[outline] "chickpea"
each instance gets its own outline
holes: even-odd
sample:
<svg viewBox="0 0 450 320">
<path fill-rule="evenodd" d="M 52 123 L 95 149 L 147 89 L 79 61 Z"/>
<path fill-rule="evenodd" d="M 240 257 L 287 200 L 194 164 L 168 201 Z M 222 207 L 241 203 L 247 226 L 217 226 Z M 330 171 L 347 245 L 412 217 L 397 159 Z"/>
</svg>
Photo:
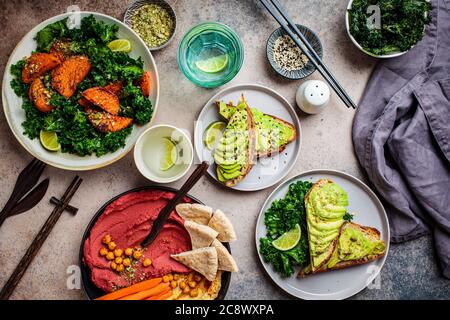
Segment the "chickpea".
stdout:
<svg viewBox="0 0 450 320">
<path fill-rule="evenodd" d="M 132 256 L 133 252 L 133 249 L 129 248 L 126 248 L 125 251 L 125 255 L 128 256 Z"/>
<path fill-rule="evenodd" d="M 152 263 L 152 262 L 149 258 L 145 258 L 147 259 L 144 259 L 143 264 L 144 267 L 147 267 L 151 265 Z"/>
<path fill-rule="evenodd" d="M 129 267 L 131 264 L 131 260 L 128 258 L 124 258 L 122 262 L 125 267 Z"/>
<path fill-rule="evenodd" d="M 109 250 L 113 250 L 117 247 L 116 246 L 115 242 L 112 241 L 108 243 L 108 246 Z"/>
<path fill-rule="evenodd" d="M 115 256 L 114 258 L 114 253 L 112 252 L 108 252 L 106 256 L 106 259 L 109 260 L 114 260 Z"/>
<path fill-rule="evenodd" d="M 171 281 L 171 284 L 170 285 L 172 289 L 175 289 L 177 286 L 177 282 L 175 281 Z"/>
<path fill-rule="evenodd" d="M 121 257 L 123 253 L 123 250 L 121 249 L 115 249 L 114 251 L 114 255 L 117 257 Z"/>
<path fill-rule="evenodd" d="M 191 272 L 188 276 L 187 281 L 189 282 L 193 280 L 193 278 L 194 274 L 192 273 Z"/>
<path fill-rule="evenodd" d="M 190 288 L 187 286 L 183 289 L 183 293 L 187 294 L 188 293 L 190 292 Z"/>
<path fill-rule="evenodd" d="M 169 276 L 169 280 L 172 281 L 174 280 L 174 278 L 172 274 L 167 275 Z"/>
<path fill-rule="evenodd" d="M 200 275 L 195 275 L 194 277 L 194 281 L 199 282 L 203 279 L 202 278 Z"/>
<path fill-rule="evenodd" d="M 111 262 L 110 266 L 112 270 L 116 270 L 117 266 L 118 265 L 114 262 Z"/>
<path fill-rule="evenodd" d="M 106 256 L 108 252 L 108 249 L 104 247 L 102 247 L 101 249 L 100 247 L 99 254 L 102 256 Z"/>
<path fill-rule="evenodd" d="M 133 254 L 133 258 L 137 260 L 138 260 L 142 257 L 142 253 L 139 251 L 135 251 Z"/>
<path fill-rule="evenodd" d="M 163 282 L 165 282 L 166 283 L 170 281 L 168 276 L 167 275 L 163 276 L 163 280 L 162 278 Z"/>
<path fill-rule="evenodd" d="M 188 283 L 189 287 L 194 288 L 198 285 L 197 284 L 195 281 L 189 281 Z"/>
<path fill-rule="evenodd" d="M 199 290 L 198 289 L 194 289 L 190 291 L 190 296 L 193 297 L 197 297 L 199 293 Z"/>
<path fill-rule="evenodd" d="M 123 272 L 124 271 L 124 267 L 123 264 L 118 264 L 120 265 L 117 265 L 116 271 L 119 272 Z"/>
<path fill-rule="evenodd" d="M 109 235 L 105 235 L 102 240 L 102 243 L 107 244 L 109 244 L 111 241 L 111 236 Z"/>
<path fill-rule="evenodd" d="M 176 273 L 173 277 L 174 280 L 177 281 L 179 280 L 180 276 L 177 274 Z"/>
<path fill-rule="evenodd" d="M 179 285 L 180 289 L 182 289 L 182 290 L 186 288 L 186 283 L 185 282 L 181 282 Z"/>
<path fill-rule="evenodd" d="M 116 257 L 115 259 L 115 263 L 118 264 L 118 265 L 123 263 L 123 259 L 120 257 Z"/>
</svg>

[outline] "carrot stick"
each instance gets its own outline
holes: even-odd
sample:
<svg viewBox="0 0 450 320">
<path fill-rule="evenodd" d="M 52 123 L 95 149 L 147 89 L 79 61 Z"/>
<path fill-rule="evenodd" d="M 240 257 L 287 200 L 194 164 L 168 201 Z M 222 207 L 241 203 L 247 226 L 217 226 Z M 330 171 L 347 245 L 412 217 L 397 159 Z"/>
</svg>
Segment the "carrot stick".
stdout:
<svg viewBox="0 0 450 320">
<path fill-rule="evenodd" d="M 124 297 L 119 299 L 120 300 L 143 300 L 151 296 L 157 295 L 163 292 L 168 288 L 170 284 L 168 283 L 161 283 L 156 286 L 148 290 L 146 290 L 130 295 Z"/>
<path fill-rule="evenodd" d="M 152 296 L 151 297 L 146 299 L 147 300 L 165 300 L 170 297 L 171 297 L 173 293 L 170 289 L 158 295 Z"/>
<path fill-rule="evenodd" d="M 96 299 L 97 300 L 116 300 L 129 295 L 146 290 L 153 288 L 162 282 L 162 278 L 154 278 L 152 279 L 146 280 L 125 288 L 120 289 L 111 293 L 105 295 Z"/>
</svg>

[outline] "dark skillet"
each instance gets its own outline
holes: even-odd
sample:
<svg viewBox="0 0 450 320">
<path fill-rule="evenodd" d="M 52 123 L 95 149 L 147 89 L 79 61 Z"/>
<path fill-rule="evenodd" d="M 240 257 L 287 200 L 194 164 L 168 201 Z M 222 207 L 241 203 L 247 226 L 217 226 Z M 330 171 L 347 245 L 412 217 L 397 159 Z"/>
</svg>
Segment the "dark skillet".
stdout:
<svg viewBox="0 0 450 320">
<path fill-rule="evenodd" d="M 90 272 L 84 262 L 84 243 L 89 236 L 92 228 L 98 219 L 103 213 L 107 206 L 108 206 L 119 198 L 127 194 L 145 190 L 152 190 L 167 191 L 175 193 L 179 190 L 173 188 L 157 186 L 149 186 L 145 187 L 141 187 L 129 190 L 113 198 L 103 205 L 96 213 L 89 223 L 87 228 L 83 236 L 80 248 L 80 252 L 79 256 L 83 289 L 86 296 L 91 300 L 95 299 L 105 294 L 106 293 L 96 287 L 94 283 L 92 283 L 90 276 Z M 223 272 L 222 276 L 221 287 L 218 295 L 217 300 L 224 300 L 230 284 L 231 276 L 231 272 Z M 201 201 L 192 196 L 186 195 L 195 203 L 203 204 Z M 224 243 L 224 246 L 231 252 L 230 247 L 228 243 Z"/>
</svg>

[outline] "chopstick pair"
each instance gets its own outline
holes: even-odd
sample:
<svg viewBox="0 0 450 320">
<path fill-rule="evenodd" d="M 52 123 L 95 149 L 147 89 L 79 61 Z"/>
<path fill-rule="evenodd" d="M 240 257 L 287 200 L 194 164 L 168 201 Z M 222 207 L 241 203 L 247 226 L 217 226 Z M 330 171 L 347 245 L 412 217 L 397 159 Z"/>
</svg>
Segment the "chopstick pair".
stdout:
<svg viewBox="0 0 450 320">
<path fill-rule="evenodd" d="M 356 109 L 356 105 L 347 93 L 327 67 L 303 34 L 299 30 L 281 5 L 278 0 L 260 0 L 263 5 L 292 39 L 308 58 L 345 104 L 350 108 Z"/>
<path fill-rule="evenodd" d="M 60 217 L 69 204 L 73 196 L 81 184 L 82 180 L 79 176 L 76 176 L 71 183 L 65 192 L 58 205 L 54 209 L 36 236 L 27 251 L 0 292 L 0 300 L 7 300 L 11 295 L 24 274 L 32 261 L 37 254 Z"/>
</svg>

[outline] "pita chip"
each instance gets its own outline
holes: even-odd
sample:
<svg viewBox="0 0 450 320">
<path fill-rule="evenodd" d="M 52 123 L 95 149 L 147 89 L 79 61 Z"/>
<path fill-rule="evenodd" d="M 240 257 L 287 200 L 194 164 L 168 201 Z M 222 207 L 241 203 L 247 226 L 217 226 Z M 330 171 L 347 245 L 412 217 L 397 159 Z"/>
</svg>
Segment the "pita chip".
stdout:
<svg viewBox="0 0 450 320">
<path fill-rule="evenodd" d="M 207 226 L 199 224 L 195 222 L 189 221 L 185 221 L 184 225 L 189 234 L 191 239 L 192 249 L 196 249 L 205 247 L 209 247 L 213 241 L 218 236 L 218 232 L 211 228 Z"/>
<path fill-rule="evenodd" d="M 177 213 L 186 221 L 192 221 L 203 225 L 207 225 L 212 216 L 212 208 L 210 207 L 199 204 L 183 203 L 177 205 L 176 208 Z"/>
<path fill-rule="evenodd" d="M 218 270 L 222 270 L 232 272 L 238 272 L 239 270 L 237 265 L 234 259 L 227 249 L 219 240 L 215 239 L 212 244 L 211 246 L 215 248 L 217 250 L 218 262 Z"/>
<path fill-rule="evenodd" d="M 231 222 L 221 210 L 217 209 L 214 213 L 213 217 L 209 220 L 208 226 L 215 230 L 219 233 L 217 239 L 222 242 L 228 242 L 236 240 L 236 234 L 233 226 Z"/>
<path fill-rule="evenodd" d="M 201 248 L 189 251 L 174 255 L 171 255 L 172 258 L 193 270 L 194 270 L 203 275 L 207 280 L 212 281 L 216 278 L 217 273 L 218 269 L 218 260 L 217 253 L 216 249 L 212 247 L 206 248 Z"/>
</svg>

